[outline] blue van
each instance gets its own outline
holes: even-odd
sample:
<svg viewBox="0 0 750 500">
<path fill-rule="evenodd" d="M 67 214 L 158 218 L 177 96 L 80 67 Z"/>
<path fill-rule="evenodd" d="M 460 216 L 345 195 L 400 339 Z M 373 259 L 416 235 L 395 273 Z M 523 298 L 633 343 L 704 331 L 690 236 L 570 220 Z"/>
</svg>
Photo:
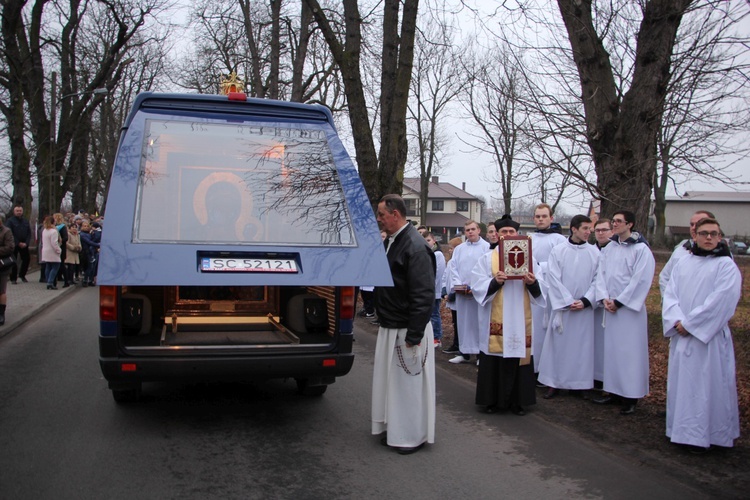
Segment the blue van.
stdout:
<svg viewBox="0 0 750 500">
<path fill-rule="evenodd" d="M 214 95 L 142 93 L 136 99 L 122 131 L 109 186 L 97 281 L 100 294 L 100 366 L 117 403 L 139 399 L 143 382 L 168 381 L 251 380 L 278 378 L 294 379 L 301 393 L 318 395 L 351 369 L 355 291 L 357 285 L 393 286 L 373 211 L 357 172 L 337 134 L 330 111 L 322 106 L 247 98 L 244 94 Z"/>
</svg>

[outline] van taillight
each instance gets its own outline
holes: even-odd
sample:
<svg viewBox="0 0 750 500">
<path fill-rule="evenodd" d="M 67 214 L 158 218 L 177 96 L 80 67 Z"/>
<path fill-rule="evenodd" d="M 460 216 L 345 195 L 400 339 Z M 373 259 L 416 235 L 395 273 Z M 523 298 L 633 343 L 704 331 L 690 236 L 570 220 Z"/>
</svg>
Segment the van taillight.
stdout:
<svg viewBox="0 0 750 500">
<path fill-rule="evenodd" d="M 354 300 L 354 287 L 341 287 L 340 292 L 340 310 L 339 315 L 340 319 L 345 320 L 350 320 L 354 318 L 355 307 Z"/>
<path fill-rule="evenodd" d="M 117 290 L 115 286 L 99 286 L 100 296 L 100 321 L 117 321 Z"/>
</svg>

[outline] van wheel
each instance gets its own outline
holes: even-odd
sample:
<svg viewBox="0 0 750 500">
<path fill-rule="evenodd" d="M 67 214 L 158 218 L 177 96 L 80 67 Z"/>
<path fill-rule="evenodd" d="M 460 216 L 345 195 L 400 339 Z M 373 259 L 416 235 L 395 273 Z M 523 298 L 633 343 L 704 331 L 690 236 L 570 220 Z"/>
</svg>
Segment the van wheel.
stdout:
<svg viewBox="0 0 750 500">
<path fill-rule="evenodd" d="M 307 396 L 321 396 L 326 392 L 328 385 L 319 385 L 311 386 L 308 379 L 295 379 L 296 381 L 299 394 Z"/>
<path fill-rule="evenodd" d="M 112 394 L 115 401 L 119 404 L 125 404 L 137 402 L 140 398 L 141 392 L 141 388 L 139 384 L 137 387 L 135 387 L 124 389 L 112 389 Z"/>
</svg>

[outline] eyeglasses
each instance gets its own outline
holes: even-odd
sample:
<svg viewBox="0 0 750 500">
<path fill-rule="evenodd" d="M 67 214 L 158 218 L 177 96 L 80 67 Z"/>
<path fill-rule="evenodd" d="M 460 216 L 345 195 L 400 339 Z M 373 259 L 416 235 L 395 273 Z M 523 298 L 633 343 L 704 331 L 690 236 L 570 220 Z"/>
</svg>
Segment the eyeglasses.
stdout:
<svg viewBox="0 0 750 500">
<path fill-rule="evenodd" d="M 721 234 L 717 231 L 701 231 L 697 232 L 697 235 L 702 237 L 705 238 L 709 237 L 714 238 L 716 238 Z"/>
<path fill-rule="evenodd" d="M 611 229 L 607 228 L 601 228 L 599 229 L 595 229 L 595 233 L 603 233 L 611 231 Z"/>
<path fill-rule="evenodd" d="M 623 219 L 613 219 L 612 222 L 614 224 L 623 224 L 627 222 Z"/>
</svg>

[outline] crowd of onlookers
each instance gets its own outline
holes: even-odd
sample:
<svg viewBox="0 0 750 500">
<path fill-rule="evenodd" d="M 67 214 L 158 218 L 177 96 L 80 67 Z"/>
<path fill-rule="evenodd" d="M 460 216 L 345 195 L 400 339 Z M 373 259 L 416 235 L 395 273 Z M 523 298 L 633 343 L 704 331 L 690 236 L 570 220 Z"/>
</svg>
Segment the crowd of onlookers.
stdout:
<svg viewBox="0 0 750 500">
<path fill-rule="evenodd" d="M 80 283 L 83 287 L 95 285 L 98 266 L 98 255 L 101 238 L 101 231 L 104 221 L 104 216 L 91 215 L 82 210 L 77 212 L 59 213 L 40 217 L 40 221 L 33 230 L 31 224 L 24 214 L 23 206 L 15 205 L 3 225 L 8 228 L 13 238 L 13 249 L 11 254 L 17 263 L 8 270 L 8 279 L 11 284 L 28 281 L 26 276 L 32 259 L 31 250 L 35 245 L 40 272 L 39 282 L 47 283 L 47 289 L 56 290 L 59 282 L 63 288 Z"/>
</svg>

